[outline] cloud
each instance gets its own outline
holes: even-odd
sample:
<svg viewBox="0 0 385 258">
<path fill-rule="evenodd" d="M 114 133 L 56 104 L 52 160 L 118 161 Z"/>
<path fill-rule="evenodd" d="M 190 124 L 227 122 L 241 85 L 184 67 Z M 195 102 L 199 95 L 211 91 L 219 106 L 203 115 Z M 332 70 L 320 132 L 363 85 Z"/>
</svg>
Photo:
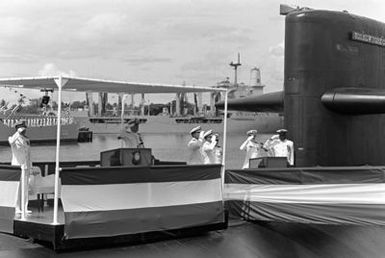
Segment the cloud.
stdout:
<svg viewBox="0 0 385 258">
<path fill-rule="evenodd" d="M 128 26 L 129 22 L 125 14 L 117 13 L 100 13 L 102 14 L 97 14 L 89 18 L 76 32 L 80 39 L 87 40 L 99 40 L 103 39 L 108 41 L 112 37 L 118 36 L 125 31 Z"/>
<path fill-rule="evenodd" d="M 204 4 L 200 1 L 185 2 L 164 0 L 159 2 L 145 1 L 141 4 L 123 1 L 114 1 L 114 4 L 107 4 L 103 1 L 82 1 L 78 3 L 74 1 L 59 1 L 54 3 L 44 0 L 32 3 L 24 0 L 14 3 L 10 1 L 6 4 L 0 4 L 0 35 L 0 58 L 8 62 L 34 62 L 60 60 L 75 60 L 97 58 L 116 60 L 131 63 L 126 57 L 133 51 L 143 56 L 143 60 L 133 60 L 145 63 L 151 62 L 151 56 L 157 57 L 154 62 L 168 62 L 158 54 L 178 47 L 178 44 L 190 44 L 190 48 L 196 48 L 195 42 L 200 42 L 234 46 L 239 46 L 250 41 L 244 25 L 232 23 L 233 9 L 238 9 L 242 6 L 231 2 L 212 1 Z"/>
<path fill-rule="evenodd" d="M 39 76 L 56 76 L 61 75 L 65 76 L 74 77 L 76 76 L 76 73 L 72 70 L 71 70 L 68 72 L 61 71 L 55 64 L 51 63 L 48 63 L 44 65 L 44 67 L 40 70 L 38 72 Z"/>
<path fill-rule="evenodd" d="M 123 58 L 122 61 L 130 64 L 137 65 L 149 64 L 160 63 L 169 63 L 173 60 L 171 58 L 155 57 L 148 57 L 144 56 L 142 57 L 136 56 L 138 57 L 133 57 Z"/>
<path fill-rule="evenodd" d="M 228 26 L 215 23 L 203 20 L 186 20 L 182 21 L 177 19 L 176 22 L 169 24 L 165 29 L 166 33 L 171 35 L 172 39 L 178 39 L 182 38 L 186 39 L 191 38 L 197 39 L 208 38 L 213 38 L 231 33 L 237 30 L 235 27 Z"/>
<path fill-rule="evenodd" d="M 41 74 L 55 74 L 64 72 L 57 67 L 67 67 L 86 77 L 98 77 L 114 79 L 171 83 L 178 83 L 185 80 L 189 83 L 214 84 L 227 76 L 233 76 L 233 72 L 228 65 L 240 51 L 242 57 L 242 65 L 239 70 L 238 81 L 249 82 L 249 67 L 256 65 L 263 67 L 263 78 L 269 85 L 282 80 L 284 48 L 283 42 L 284 36 L 285 18 L 278 14 L 279 1 L 231 0 L 192 0 L 188 1 L 174 0 L 144 0 L 138 1 L 114 0 L 109 2 L 104 0 L 41 0 L 37 1 L 23 0 L 1 0 L 0 5 L 0 53 L 1 73 L 7 75 L 30 75 L 41 69 Z M 296 5 L 328 9 L 347 9 L 353 13 L 370 17 L 383 19 L 383 2 L 376 0 L 361 1 L 357 0 L 349 1 L 315 0 L 311 2 L 300 0 Z"/>
<path fill-rule="evenodd" d="M 9 17 L 1 17 L 0 19 L 1 25 L 1 29 L 0 33 L 1 37 L 10 38 L 21 36 L 28 31 L 29 27 L 28 21 L 21 17 L 11 16 L 7 16 Z"/>
<path fill-rule="evenodd" d="M 15 54 L 0 54 L 0 62 L 15 63 L 31 63 L 35 62 L 36 58 L 35 56 L 31 55 L 26 55 L 28 54 L 23 55 Z"/>
<path fill-rule="evenodd" d="M 217 69 L 221 67 L 228 67 L 228 63 L 230 62 L 230 58 L 226 49 L 217 48 L 219 49 L 211 49 L 204 53 L 199 54 L 188 60 L 181 65 L 181 70 L 187 72 L 197 72 L 201 73 L 203 71 L 207 71 L 212 73 L 212 69 Z"/>
</svg>

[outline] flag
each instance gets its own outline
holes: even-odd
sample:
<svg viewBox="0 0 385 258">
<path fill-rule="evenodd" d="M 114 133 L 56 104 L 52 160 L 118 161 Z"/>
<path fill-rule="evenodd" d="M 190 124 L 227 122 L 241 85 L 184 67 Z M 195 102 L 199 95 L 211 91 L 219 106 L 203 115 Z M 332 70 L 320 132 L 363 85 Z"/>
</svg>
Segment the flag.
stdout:
<svg viewBox="0 0 385 258">
<path fill-rule="evenodd" d="M 0 166 L 0 187 L 1 191 L 0 198 L 0 231 L 2 232 L 13 233 L 13 222 L 15 215 L 15 210 L 20 181 L 21 171 L 20 167 Z"/>
</svg>

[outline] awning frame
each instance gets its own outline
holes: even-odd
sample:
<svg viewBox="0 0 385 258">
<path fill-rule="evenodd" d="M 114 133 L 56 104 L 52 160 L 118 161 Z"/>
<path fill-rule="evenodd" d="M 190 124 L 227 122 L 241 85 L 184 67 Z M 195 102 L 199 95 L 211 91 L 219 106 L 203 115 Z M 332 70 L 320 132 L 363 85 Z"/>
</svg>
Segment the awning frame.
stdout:
<svg viewBox="0 0 385 258">
<path fill-rule="evenodd" d="M 0 79 L 0 86 L 27 89 L 58 89 L 58 95 L 57 130 L 56 145 L 55 168 L 55 185 L 54 202 L 53 225 L 58 225 L 58 207 L 59 177 L 60 169 L 59 165 L 60 157 L 60 146 L 62 99 L 62 91 L 83 92 L 102 92 L 126 94 L 145 93 L 151 94 L 158 93 L 177 93 L 181 92 L 185 93 L 204 92 L 225 92 L 224 126 L 224 130 L 222 164 L 222 189 L 223 189 L 225 165 L 227 134 L 227 112 L 228 90 L 223 88 L 216 88 L 195 86 L 163 84 L 136 83 L 119 81 L 92 79 L 75 77 L 71 77 L 59 75 L 51 77 L 35 77 L 13 78 L 8 78 Z M 122 103 L 121 123 L 123 127 L 124 101 Z M 26 186 L 23 178 L 22 181 L 22 193 L 26 191 Z M 25 205 L 22 205 L 22 218 L 25 218 Z"/>
</svg>

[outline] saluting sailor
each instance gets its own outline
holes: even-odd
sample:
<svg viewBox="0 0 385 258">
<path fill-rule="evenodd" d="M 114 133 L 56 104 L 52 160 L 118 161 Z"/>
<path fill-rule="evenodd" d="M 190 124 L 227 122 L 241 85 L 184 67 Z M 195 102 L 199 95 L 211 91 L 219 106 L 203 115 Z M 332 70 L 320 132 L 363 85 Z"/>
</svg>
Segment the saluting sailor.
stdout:
<svg viewBox="0 0 385 258">
<path fill-rule="evenodd" d="M 277 129 L 278 136 L 274 136 L 267 140 L 264 145 L 264 148 L 268 149 L 274 157 L 286 157 L 289 165 L 292 166 L 294 165 L 294 143 L 290 140 L 287 139 L 287 132 L 289 132 L 285 129 L 279 129 L 278 131 Z"/>
<path fill-rule="evenodd" d="M 261 143 L 257 142 L 257 130 L 249 130 L 247 133 L 248 138 L 244 141 L 240 147 L 240 150 L 246 151 L 246 154 L 244 162 L 242 168 L 243 169 L 249 168 L 249 163 L 250 159 L 252 159 L 260 157 Z"/>
<path fill-rule="evenodd" d="M 200 126 L 197 126 L 190 131 L 192 138 L 188 143 L 187 146 L 190 152 L 189 161 L 188 159 L 188 164 L 203 164 L 203 157 L 201 152 L 201 148 L 203 144 L 203 137 L 204 131 L 202 131 Z"/>
<path fill-rule="evenodd" d="M 27 127 L 24 121 L 19 121 L 15 126 L 16 131 L 13 135 L 8 138 L 8 141 L 11 147 L 12 154 L 12 158 L 11 165 L 16 166 L 20 166 L 25 172 L 24 182 L 28 185 L 29 181 L 29 177 L 32 169 L 32 163 L 31 156 L 30 141 L 26 134 L 26 129 Z M 28 204 L 28 188 L 26 189 L 24 198 L 25 202 L 25 210 L 29 213 L 32 211 L 27 210 Z M 21 214 L 20 202 L 21 198 L 18 197 L 16 212 Z"/>
<path fill-rule="evenodd" d="M 205 132 L 203 136 L 205 141 L 202 146 L 201 152 L 202 152 L 203 159 L 203 163 L 206 164 L 215 164 L 216 160 L 215 155 L 215 151 L 214 151 L 217 144 L 216 136 L 214 135 L 213 134 L 212 130 L 209 130 Z"/>
<path fill-rule="evenodd" d="M 128 148 L 144 148 L 144 144 L 140 134 L 138 133 L 140 121 L 137 119 L 133 119 L 129 121 L 128 121 L 126 125 L 119 136 L 118 135 L 118 139 L 122 140 L 123 144 L 123 147 Z"/>
</svg>

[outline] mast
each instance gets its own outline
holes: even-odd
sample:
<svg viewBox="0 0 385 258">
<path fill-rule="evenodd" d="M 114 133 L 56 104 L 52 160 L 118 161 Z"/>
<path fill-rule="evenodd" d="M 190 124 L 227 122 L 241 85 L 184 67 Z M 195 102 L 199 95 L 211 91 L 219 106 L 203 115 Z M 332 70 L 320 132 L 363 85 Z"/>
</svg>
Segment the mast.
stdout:
<svg viewBox="0 0 385 258">
<path fill-rule="evenodd" d="M 240 59 L 240 53 L 238 53 L 238 59 L 237 63 L 235 63 L 232 61 L 229 65 L 233 67 L 234 69 L 235 74 L 234 77 L 234 86 L 236 87 L 238 86 L 237 79 L 237 70 L 238 66 L 241 66 Z"/>
</svg>

